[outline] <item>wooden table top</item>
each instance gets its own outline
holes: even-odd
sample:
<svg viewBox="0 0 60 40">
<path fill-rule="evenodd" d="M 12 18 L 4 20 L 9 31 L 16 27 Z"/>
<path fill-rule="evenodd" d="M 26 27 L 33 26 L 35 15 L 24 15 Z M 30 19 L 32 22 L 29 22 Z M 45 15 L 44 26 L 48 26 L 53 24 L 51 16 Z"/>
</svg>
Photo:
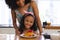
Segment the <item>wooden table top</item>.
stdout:
<svg viewBox="0 0 60 40">
<path fill-rule="evenodd" d="M 45 38 L 41 36 L 37 36 L 39 37 L 31 38 L 25 38 L 21 37 L 18 39 L 23 40 L 43 40 Z"/>
</svg>

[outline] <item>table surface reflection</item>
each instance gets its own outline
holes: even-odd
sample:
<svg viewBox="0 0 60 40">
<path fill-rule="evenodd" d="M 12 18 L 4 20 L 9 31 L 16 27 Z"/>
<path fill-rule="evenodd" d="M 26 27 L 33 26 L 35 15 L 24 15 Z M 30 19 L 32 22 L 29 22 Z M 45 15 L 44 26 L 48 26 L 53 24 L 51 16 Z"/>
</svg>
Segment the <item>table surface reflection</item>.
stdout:
<svg viewBox="0 0 60 40">
<path fill-rule="evenodd" d="M 0 40 L 14 40 L 15 38 L 15 34 L 0 34 Z M 44 40 L 43 34 L 41 37 L 33 38 L 28 38 L 30 39 L 26 38 L 23 38 L 21 37 L 18 39 L 18 36 L 16 40 L 40 40 Z"/>
</svg>

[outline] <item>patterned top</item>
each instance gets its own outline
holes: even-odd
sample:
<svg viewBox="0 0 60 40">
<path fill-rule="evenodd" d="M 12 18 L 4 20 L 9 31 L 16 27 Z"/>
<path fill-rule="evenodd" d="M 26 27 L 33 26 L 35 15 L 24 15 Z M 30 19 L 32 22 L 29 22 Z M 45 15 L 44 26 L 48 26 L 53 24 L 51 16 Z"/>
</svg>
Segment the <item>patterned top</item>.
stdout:
<svg viewBox="0 0 60 40">
<path fill-rule="evenodd" d="M 20 22 L 23 15 L 16 9 L 15 12 L 16 12 L 16 16 L 18 20 L 18 22 Z M 28 10 L 26 11 L 28 12 L 32 12 L 33 13 L 32 7 L 29 6 Z"/>
</svg>

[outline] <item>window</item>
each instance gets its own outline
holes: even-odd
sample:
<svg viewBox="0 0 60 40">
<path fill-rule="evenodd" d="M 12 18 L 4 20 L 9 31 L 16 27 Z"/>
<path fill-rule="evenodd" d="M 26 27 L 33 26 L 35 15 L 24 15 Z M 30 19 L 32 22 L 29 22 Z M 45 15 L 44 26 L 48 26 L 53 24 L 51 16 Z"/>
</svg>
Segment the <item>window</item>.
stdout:
<svg viewBox="0 0 60 40">
<path fill-rule="evenodd" d="M 40 18 L 41 18 L 41 22 L 48 21 L 46 22 L 51 22 L 51 25 L 60 25 L 60 0 L 38 0 L 36 1 L 38 6 Z M 11 9 L 8 9 L 10 8 L 6 5 L 5 0 L 0 0 L 0 26 L 12 26 L 12 20 L 11 13 Z"/>
<path fill-rule="evenodd" d="M 11 25 L 12 21 L 11 23 L 11 11 L 5 3 L 5 0 L 0 0 L 0 26 L 7 26 Z"/>
<path fill-rule="evenodd" d="M 40 17 L 42 22 L 47 21 L 47 22 L 51 22 L 51 25 L 58 26 L 56 25 L 60 26 L 60 0 L 38 0 L 38 6 Z"/>
</svg>

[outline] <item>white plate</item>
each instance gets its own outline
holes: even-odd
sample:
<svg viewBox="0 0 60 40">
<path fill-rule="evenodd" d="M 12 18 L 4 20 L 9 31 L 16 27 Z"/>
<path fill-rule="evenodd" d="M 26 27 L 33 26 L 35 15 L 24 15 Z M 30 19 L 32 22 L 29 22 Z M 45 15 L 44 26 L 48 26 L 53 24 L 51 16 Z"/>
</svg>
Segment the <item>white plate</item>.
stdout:
<svg viewBox="0 0 60 40">
<path fill-rule="evenodd" d="M 37 34 L 34 34 L 34 36 L 24 36 L 24 34 L 21 34 L 20 37 L 29 38 L 34 38 L 38 36 Z"/>
</svg>

